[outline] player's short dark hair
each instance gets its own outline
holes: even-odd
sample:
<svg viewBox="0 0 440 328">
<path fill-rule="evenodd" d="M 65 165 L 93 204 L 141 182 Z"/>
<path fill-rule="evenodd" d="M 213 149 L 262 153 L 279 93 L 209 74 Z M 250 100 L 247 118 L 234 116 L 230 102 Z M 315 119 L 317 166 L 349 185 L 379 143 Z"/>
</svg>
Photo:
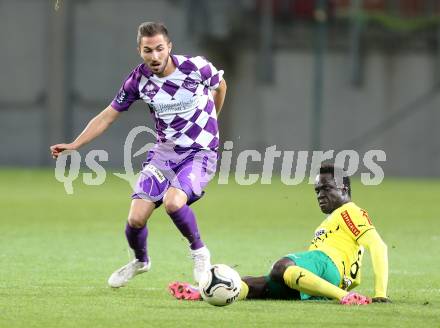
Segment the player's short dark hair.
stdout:
<svg viewBox="0 0 440 328">
<path fill-rule="evenodd" d="M 321 174 L 330 174 L 334 177 L 337 176 L 342 177 L 342 181 L 343 185 L 347 188 L 349 197 L 351 198 L 351 186 L 350 179 L 346 172 L 346 171 L 339 167 L 335 167 L 332 163 L 322 163 L 319 172 Z"/>
<path fill-rule="evenodd" d="M 166 39 L 169 43 L 170 40 L 167 27 L 162 23 L 154 22 L 145 22 L 141 24 L 138 26 L 137 43 L 139 45 L 141 41 L 142 37 L 151 37 L 160 34 L 162 34 Z"/>
</svg>

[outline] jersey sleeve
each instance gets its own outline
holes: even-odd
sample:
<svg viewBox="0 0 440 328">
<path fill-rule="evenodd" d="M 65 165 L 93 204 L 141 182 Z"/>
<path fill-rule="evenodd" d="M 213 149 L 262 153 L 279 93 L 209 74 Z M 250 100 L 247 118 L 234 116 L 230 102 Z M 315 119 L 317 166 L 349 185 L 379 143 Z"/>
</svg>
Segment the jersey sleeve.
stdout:
<svg viewBox="0 0 440 328">
<path fill-rule="evenodd" d="M 200 76 L 203 84 L 211 90 L 214 90 L 218 88 L 223 78 L 224 70 L 219 70 L 209 61 L 202 57 L 196 57 L 197 65 L 199 69 Z"/>
<path fill-rule="evenodd" d="M 367 212 L 365 210 L 355 207 L 357 208 L 349 208 L 341 212 L 340 214 L 342 222 L 341 226 L 354 240 L 358 240 L 364 233 L 375 228 L 372 223 Z"/>
<path fill-rule="evenodd" d="M 369 250 L 374 273 L 375 277 L 375 297 L 387 297 L 388 273 L 388 256 L 387 247 L 379 235 L 376 230 L 366 232 L 359 240 L 359 244 L 363 246 Z"/>
<path fill-rule="evenodd" d="M 138 88 L 141 77 L 141 73 L 139 71 L 139 66 L 131 72 L 125 80 L 117 94 L 111 103 L 112 107 L 119 112 L 126 111 L 128 110 L 132 103 L 139 99 L 140 99 L 139 92 Z"/>
</svg>

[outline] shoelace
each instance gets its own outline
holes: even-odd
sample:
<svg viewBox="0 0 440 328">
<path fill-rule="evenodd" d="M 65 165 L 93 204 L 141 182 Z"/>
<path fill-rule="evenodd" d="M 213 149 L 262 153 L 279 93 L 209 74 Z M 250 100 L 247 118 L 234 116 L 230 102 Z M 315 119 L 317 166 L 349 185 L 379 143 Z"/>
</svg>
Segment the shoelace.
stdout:
<svg viewBox="0 0 440 328">
<path fill-rule="evenodd" d="M 205 269 L 205 263 L 206 258 L 205 254 L 199 253 L 201 254 L 192 254 L 191 256 L 195 263 L 195 265 L 196 269 L 200 271 Z"/>
</svg>

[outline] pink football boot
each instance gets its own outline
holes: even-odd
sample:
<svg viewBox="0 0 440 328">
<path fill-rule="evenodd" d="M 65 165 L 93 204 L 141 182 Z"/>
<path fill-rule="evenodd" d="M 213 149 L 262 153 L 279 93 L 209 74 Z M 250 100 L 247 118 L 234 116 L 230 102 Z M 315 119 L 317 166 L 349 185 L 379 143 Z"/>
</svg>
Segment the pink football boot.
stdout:
<svg viewBox="0 0 440 328">
<path fill-rule="evenodd" d="M 184 282 L 173 282 L 168 285 L 168 290 L 173 297 L 180 300 L 202 300 L 200 292 L 199 293 L 198 288 L 188 283 Z"/>
<path fill-rule="evenodd" d="M 341 299 L 340 304 L 345 305 L 366 305 L 371 303 L 373 301 L 368 297 L 364 296 L 355 292 L 351 292 L 349 293 Z"/>
</svg>

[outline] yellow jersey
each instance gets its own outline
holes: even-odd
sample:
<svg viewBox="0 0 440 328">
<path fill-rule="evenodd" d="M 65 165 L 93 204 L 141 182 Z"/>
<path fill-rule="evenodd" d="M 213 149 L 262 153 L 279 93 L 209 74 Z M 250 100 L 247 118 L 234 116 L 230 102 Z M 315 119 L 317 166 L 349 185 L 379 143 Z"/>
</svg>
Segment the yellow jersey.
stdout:
<svg viewBox="0 0 440 328">
<path fill-rule="evenodd" d="M 320 250 L 329 256 L 337 267 L 341 277 L 340 287 L 344 289 L 351 289 L 360 284 L 360 270 L 364 248 L 358 243 L 358 239 L 366 232 L 375 228 L 372 223 L 366 211 L 360 208 L 354 202 L 349 202 L 335 210 L 321 223 L 315 231 L 314 237 L 308 250 Z"/>
</svg>

